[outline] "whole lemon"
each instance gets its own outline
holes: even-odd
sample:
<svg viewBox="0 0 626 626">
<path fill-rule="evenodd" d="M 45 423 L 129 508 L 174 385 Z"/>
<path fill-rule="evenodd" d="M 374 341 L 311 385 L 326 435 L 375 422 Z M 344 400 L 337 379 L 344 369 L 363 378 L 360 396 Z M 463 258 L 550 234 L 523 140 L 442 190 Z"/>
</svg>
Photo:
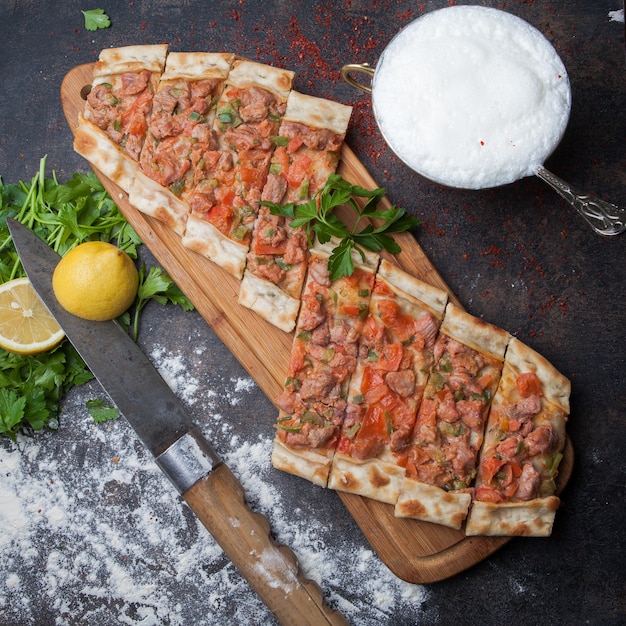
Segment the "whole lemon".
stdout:
<svg viewBox="0 0 626 626">
<path fill-rule="evenodd" d="M 118 247 L 110 243 L 99 241 L 89 241 L 78 245 L 66 254 L 59 262 L 54 271 L 52 283 L 54 292 L 60 304 L 69 312 L 84 319 L 99 321 L 111 320 L 118 317 L 128 309 L 135 299 L 138 288 L 138 272 L 132 259 Z"/>
</svg>

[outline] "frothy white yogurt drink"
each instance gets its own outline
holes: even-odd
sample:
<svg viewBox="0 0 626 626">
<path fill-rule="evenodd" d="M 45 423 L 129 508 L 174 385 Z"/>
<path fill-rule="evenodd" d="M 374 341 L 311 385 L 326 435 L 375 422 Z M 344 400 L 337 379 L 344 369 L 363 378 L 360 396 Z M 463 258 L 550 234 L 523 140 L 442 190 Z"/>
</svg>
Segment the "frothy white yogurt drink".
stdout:
<svg viewBox="0 0 626 626">
<path fill-rule="evenodd" d="M 498 186 L 532 175 L 557 146 L 568 123 L 571 99 L 570 86 L 565 67 L 553 47 L 539 31 L 523 20 L 500 10 L 475 6 L 454 6 L 429 13 L 408 25 L 393 38 L 383 53 L 377 65 L 372 84 L 372 100 L 377 121 L 388 144 L 407 165 L 427 178 L 448 186 L 474 189 Z"/>
</svg>

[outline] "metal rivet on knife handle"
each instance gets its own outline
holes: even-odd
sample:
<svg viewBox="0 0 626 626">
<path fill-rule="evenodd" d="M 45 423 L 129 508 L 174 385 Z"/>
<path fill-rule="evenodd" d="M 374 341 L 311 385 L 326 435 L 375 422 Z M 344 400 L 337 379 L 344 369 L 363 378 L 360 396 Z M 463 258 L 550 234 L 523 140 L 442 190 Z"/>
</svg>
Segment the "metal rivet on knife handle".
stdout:
<svg viewBox="0 0 626 626">
<path fill-rule="evenodd" d="M 200 434 L 192 430 L 180 438 L 155 459 L 156 463 L 167 476 L 181 495 L 199 480 L 207 475 L 220 461 L 218 455 Z"/>
<path fill-rule="evenodd" d="M 243 487 L 225 464 L 220 464 L 212 470 L 204 480 L 200 480 L 182 496 L 242 574 L 281 623 L 296 626 L 348 625 L 346 619 L 339 613 L 332 610 L 324 603 L 320 587 L 300 573 L 294 553 L 287 546 L 279 546 L 270 535 L 269 521 L 261 514 L 253 511 L 245 504 Z"/>
</svg>

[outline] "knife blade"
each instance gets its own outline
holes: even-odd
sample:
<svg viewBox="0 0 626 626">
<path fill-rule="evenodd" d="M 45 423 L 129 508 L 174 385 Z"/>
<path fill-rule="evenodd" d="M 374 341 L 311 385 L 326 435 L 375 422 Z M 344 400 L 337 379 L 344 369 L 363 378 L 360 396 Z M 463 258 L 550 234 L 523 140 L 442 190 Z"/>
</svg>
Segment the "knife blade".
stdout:
<svg viewBox="0 0 626 626">
<path fill-rule="evenodd" d="M 116 321 L 98 322 L 81 319 L 63 309 L 55 297 L 52 285 L 52 274 L 61 257 L 31 230 L 16 220 L 6 219 L 12 239 L 28 278 L 41 299 L 108 395 L 133 428 L 141 441 L 154 457 L 157 464 L 247 581 L 282 624 L 305 625 L 347 624 L 345 618 L 325 604 L 320 586 L 301 575 L 294 552 L 286 546 L 277 544 L 272 536 L 267 518 L 247 507 L 243 487 L 202 433 L 175 394 L 139 347 Z"/>
</svg>

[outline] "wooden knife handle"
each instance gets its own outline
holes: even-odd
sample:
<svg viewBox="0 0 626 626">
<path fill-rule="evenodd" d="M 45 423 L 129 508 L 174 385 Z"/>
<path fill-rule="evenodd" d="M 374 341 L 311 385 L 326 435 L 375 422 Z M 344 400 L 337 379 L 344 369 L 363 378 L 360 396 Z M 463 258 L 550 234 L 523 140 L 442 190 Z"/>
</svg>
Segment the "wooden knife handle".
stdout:
<svg viewBox="0 0 626 626">
<path fill-rule="evenodd" d="M 331 610 L 324 603 L 320 587 L 314 582 L 301 576 L 294 553 L 287 546 L 279 546 L 270 535 L 270 526 L 266 517 L 253 511 L 246 505 L 242 486 L 226 465 L 221 463 L 204 478 L 197 482 L 182 495 L 184 499 L 222 548 L 225 553 L 280 622 L 286 625 L 307 626 L 348 624 L 340 613 Z"/>
</svg>

